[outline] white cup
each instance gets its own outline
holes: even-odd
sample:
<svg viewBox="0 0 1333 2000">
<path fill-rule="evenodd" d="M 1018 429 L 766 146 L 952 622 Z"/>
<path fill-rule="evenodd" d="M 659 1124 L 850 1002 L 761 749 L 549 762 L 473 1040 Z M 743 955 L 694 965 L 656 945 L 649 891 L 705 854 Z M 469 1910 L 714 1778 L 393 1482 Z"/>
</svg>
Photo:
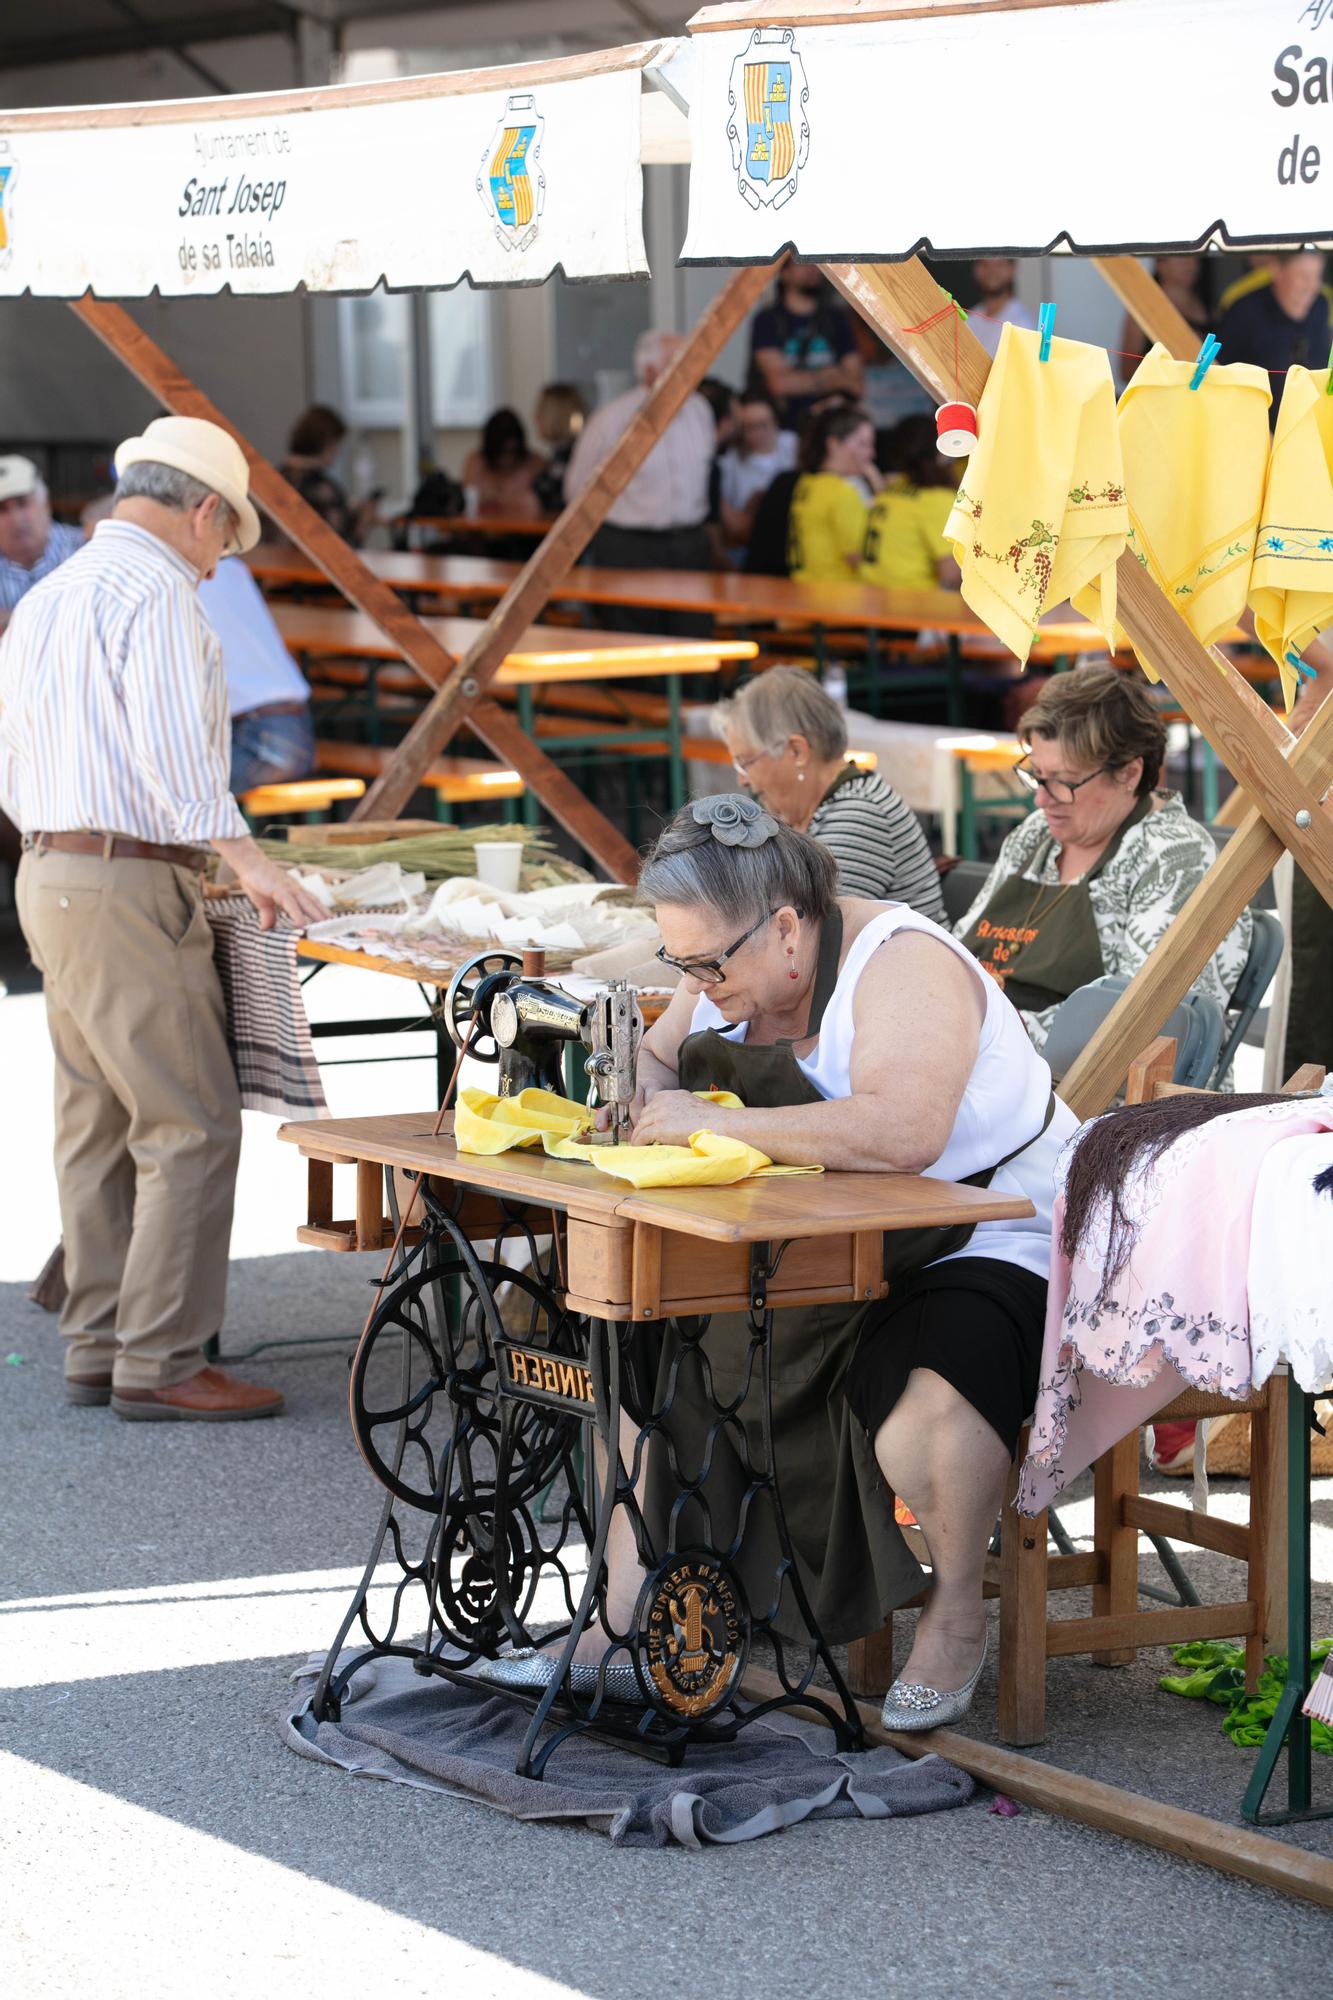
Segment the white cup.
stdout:
<svg viewBox="0 0 1333 2000">
<path fill-rule="evenodd" d="M 480 880 L 503 891 L 514 892 L 519 891 L 524 847 L 523 841 L 479 842 L 474 847 L 476 877 Z"/>
</svg>

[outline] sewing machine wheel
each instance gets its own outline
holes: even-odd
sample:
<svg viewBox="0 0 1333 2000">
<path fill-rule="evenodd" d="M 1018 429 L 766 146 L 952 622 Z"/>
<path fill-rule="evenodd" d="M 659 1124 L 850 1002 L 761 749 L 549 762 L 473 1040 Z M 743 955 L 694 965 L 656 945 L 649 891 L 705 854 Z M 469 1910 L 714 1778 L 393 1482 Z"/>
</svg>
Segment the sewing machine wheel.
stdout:
<svg viewBox="0 0 1333 2000">
<path fill-rule="evenodd" d="M 441 1531 L 434 1584 L 438 1611 L 442 1624 L 456 1641 L 488 1650 L 505 1636 L 506 1626 L 500 1609 L 494 1541 L 494 1489 L 488 1489 L 449 1509 Z M 525 1625 L 541 1574 L 540 1563 L 529 1559 L 522 1516 L 511 1513 L 508 1523 L 506 1562 L 510 1603 L 519 1623 Z"/>
<path fill-rule="evenodd" d="M 425 1265 L 385 1296 L 354 1357 L 349 1388 L 351 1423 L 358 1448 L 374 1476 L 404 1503 L 433 1514 L 440 1506 L 446 1482 L 476 1490 L 493 1483 L 501 1416 L 494 1389 L 494 1363 L 482 1302 L 461 1259 L 445 1259 Z M 571 1422 L 530 1403 L 515 1415 L 507 1489 L 510 1505 L 518 1506 L 536 1497 L 560 1465 Z M 484 1260 L 478 1267 L 491 1293 L 510 1286 L 509 1316 L 516 1301 L 529 1321 L 526 1338 L 533 1338 L 540 1315 L 547 1317 L 541 1342 L 556 1354 L 576 1353 L 572 1324 L 545 1287 L 527 1272 Z M 384 1386 L 385 1371 L 396 1386 L 390 1393 Z M 444 1405 L 436 1418 L 436 1397 Z M 407 1342 L 406 1356 L 396 1343 Z"/>
<path fill-rule="evenodd" d="M 481 989 L 491 979 L 522 970 L 522 956 L 506 950 L 492 950 L 475 956 L 458 969 L 448 987 L 443 1008 L 445 1025 L 456 1047 L 462 1049 L 466 1043 L 470 1057 L 488 1063 L 499 1063 L 500 1049 L 493 1036 L 481 1029 L 468 1042 L 468 1031 L 475 1013 L 483 1016 L 483 1028 L 489 1028 L 487 996 Z"/>
</svg>

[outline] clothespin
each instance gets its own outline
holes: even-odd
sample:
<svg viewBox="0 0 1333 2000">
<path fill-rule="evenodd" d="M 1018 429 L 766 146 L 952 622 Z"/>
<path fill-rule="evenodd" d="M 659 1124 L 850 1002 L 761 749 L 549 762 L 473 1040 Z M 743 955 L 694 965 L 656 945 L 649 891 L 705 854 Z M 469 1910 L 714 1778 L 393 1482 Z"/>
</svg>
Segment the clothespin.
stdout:
<svg viewBox="0 0 1333 2000">
<path fill-rule="evenodd" d="M 1317 670 L 1292 651 L 1289 651 L 1285 657 L 1287 664 L 1295 669 L 1299 675 L 1312 679 L 1317 678 Z"/>
<path fill-rule="evenodd" d="M 1221 343 L 1210 333 L 1205 338 L 1196 361 L 1195 369 L 1189 386 L 1192 391 L 1197 391 L 1213 361 L 1220 352 Z"/>
<path fill-rule="evenodd" d="M 968 313 L 953 296 L 941 287 L 944 296 L 954 308 L 960 321 L 966 322 L 968 318 Z"/>
<path fill-rule="evenodd" d="M 1055 303 L 1043 302 L 1039 308 L 1039 330 L 1041 337 L 1039 352 L 1039 360 L 1044 363 L 1049 361 L 1051 343 L 1057 309 Z"/>
<path fill-rule="evenodd" d="M 1326 394 L 1333 395 L 1333 350 L 1331 350 L 1329 358 L 1328 369 L 1326 380 Z"/>
</svg>

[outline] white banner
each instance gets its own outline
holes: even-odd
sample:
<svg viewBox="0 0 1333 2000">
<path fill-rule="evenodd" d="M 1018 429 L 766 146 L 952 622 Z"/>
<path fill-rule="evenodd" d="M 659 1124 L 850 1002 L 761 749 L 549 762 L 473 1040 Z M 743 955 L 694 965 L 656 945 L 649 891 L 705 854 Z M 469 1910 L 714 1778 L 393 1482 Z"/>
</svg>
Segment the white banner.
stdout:
<svg viewBox="0 0 1333 2000">
<path fill-rule="evenodd" d="M 804 258 L 835 262 L 930 253 L 1039 252 L 1061 247 L 1098 253 L 1196 247 L 1212 237 L 1237 245 L 1333 240 L 1333 0 L 1089 0 L 1081 4 L 849 25 L 745 28 L 693 34 L 692 152 L 686 263 L 769 261 L 789 245 Z"/>
<path fill-rule="evenodd" d="M 83 129 L 46 129 L 46 119 L 0 112 L 0 294 L 124 297 L 213 293 L 365 292 L 383 281 L 393 288 L 450 286 L 466 275 L 479 286 L 541 282 L 559 268 L 578 280 L 645 274 L 640 163 L 640 68 L 504 89 L 285 111 L 280 97 L 259 100 L 252 115 L 152 117 L 156 107 L 126 107 L 124 123 L 98 123 L 107 113 L 89 110 Z"/>
</svg>

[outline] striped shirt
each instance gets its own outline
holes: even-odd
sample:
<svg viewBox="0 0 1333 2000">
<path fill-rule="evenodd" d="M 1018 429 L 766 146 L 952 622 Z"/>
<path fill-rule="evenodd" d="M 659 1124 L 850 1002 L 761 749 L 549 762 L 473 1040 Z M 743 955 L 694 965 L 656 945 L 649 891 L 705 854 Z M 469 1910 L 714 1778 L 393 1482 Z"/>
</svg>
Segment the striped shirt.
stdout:
<svg viewBox="0 0 1333 2000">
<path fill-rule="evenodd" d="M 161 844 L 191 844 L 241 836 L 248 830 L 228 787 L 230 727 L 220 644 L 198 608 L 196 571 L 163 541 L 138 526 L 114 519 L 99 524 L 91 542 L 22 598 L 0 643 L 0 802 L 24 832 L 84 830 L 115 832 Z"/>
<path fill-rule="evenodd" d="M 807 832 L 832 852 L 838 864 L 838 891 L 844 896 L 860 896 L 879 901 L 902 901 L 935 922 L 947 923 L 937 871 L 918 817 L 876 773 L 860 773 L 837 781 L 814 811 Z"/>
<path fill-rule="evenodd" d="M 86 540 L 81 529 L 56 523 L 51 526 L 45 548 L 35 564 L 28 569 L 0 555 L 0 614 L 11 612 L 34 585 L 84 547 Z"/>
</svg>

